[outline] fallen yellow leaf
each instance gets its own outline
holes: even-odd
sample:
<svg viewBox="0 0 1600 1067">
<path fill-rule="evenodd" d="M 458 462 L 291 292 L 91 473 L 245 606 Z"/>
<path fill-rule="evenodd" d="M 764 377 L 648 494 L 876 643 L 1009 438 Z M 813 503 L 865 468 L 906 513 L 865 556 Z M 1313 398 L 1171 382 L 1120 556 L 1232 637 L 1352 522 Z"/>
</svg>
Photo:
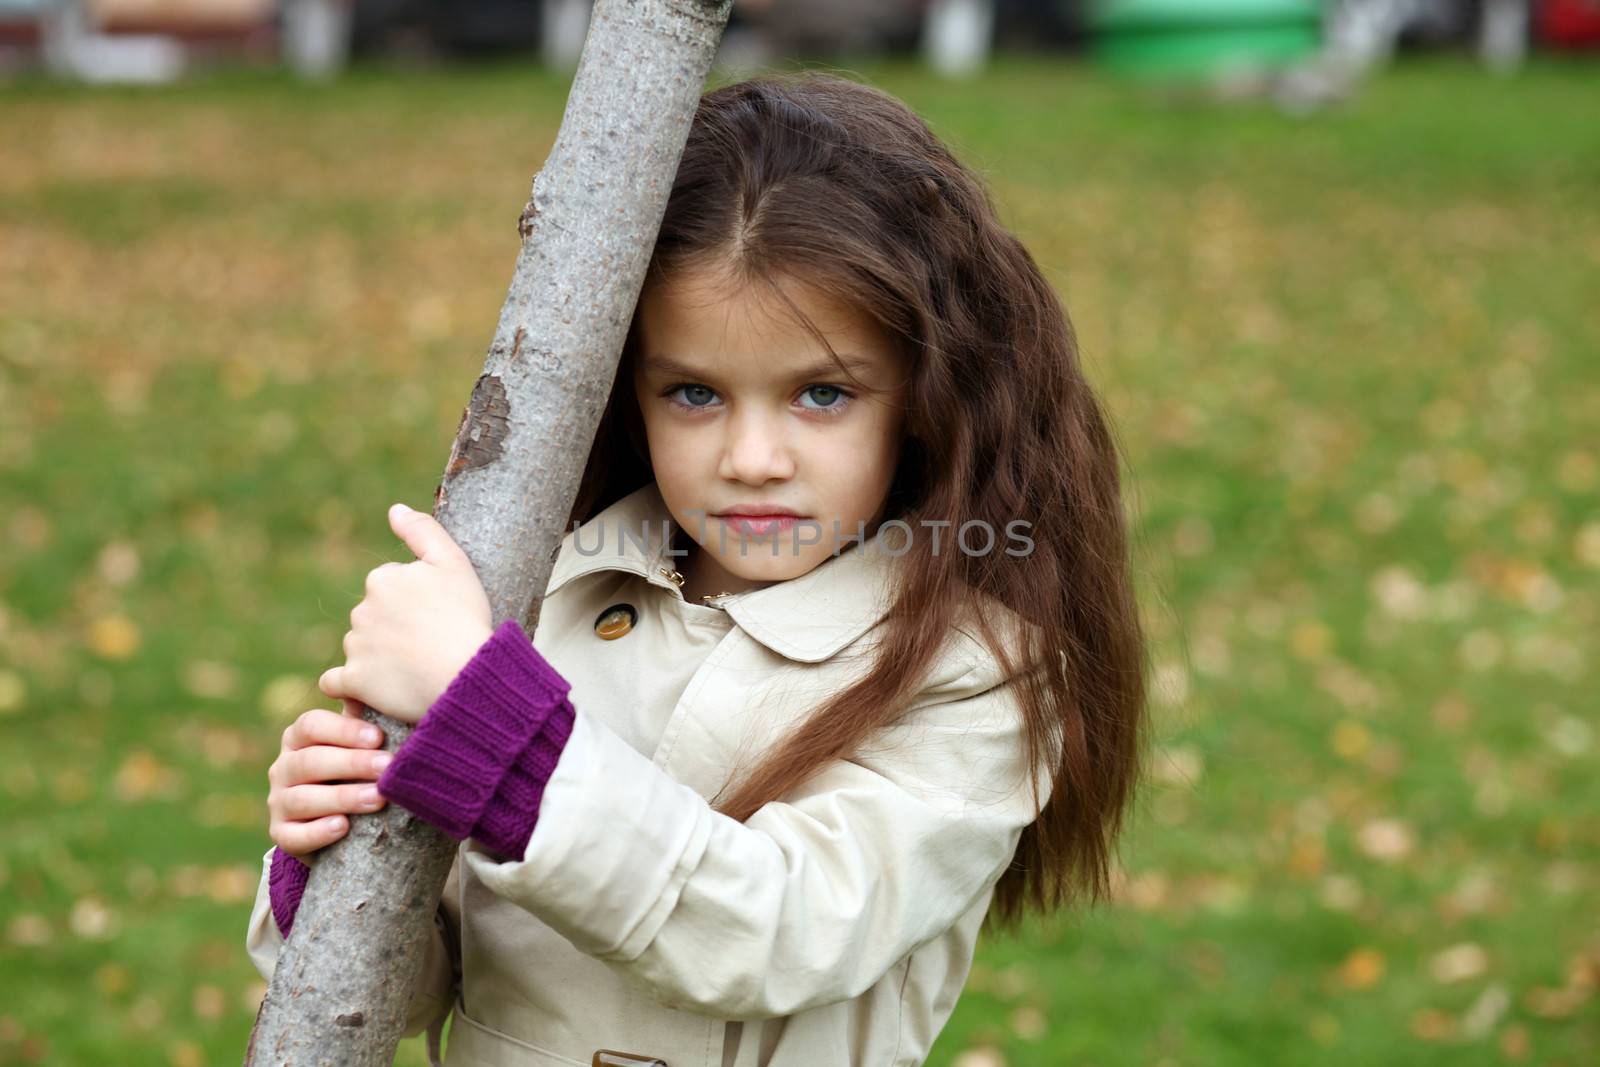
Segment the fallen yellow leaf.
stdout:
<svg viewBox="0 0 1600 1067">
<path fill-rule="evenodd" d="M 274 724 L 286 724 L 302 712 L 316 705 L 322 699 L 322 695 L 313 682 L 302 676 L 294 675 L 283 675 L 272 679 L 262 691 L 259 700 L 259 705 L 264 717 Z"/>
<path fill-rule="evenodd" d="M 1410 1022 L 1411 1032 L 1419 1038 L 1429 1041 L 1442 1041 L 1454 1035 L 1455 1025 L 1453 1018 L 1445 1012 L 1431 1008 L 1419 1011 L 1412 1015 Z"/>
<path fill-rule="evenodd" d="M 1352 760 L 1361 758 L 1371 746 L 1371 735 L 1367 728 L 1361 723 L 1346 719 L 1339 722 L 1333 730 L 1330 742 L 1332 750 L 1340 757 Z"/>
<path fill-rule="evenodd" d="M 138 802 L 155 795 L 169 795 L 176 790 L 177 775 L 147 750 L 133 750 L 123 761 L 116 774 L 114 787 L 119 798 L 126 802 Z"/>
<path fill-rule="evenodd" d="M 1339 981 L 1347 988 L 1353 990 L 1362 990 L 1372 987 L 1382 978 L 1385 970 L 1385 957 L 1375 949 L 1361 948 L 1352 952 L 1341 965 L 1339 971 Z"/>
<path fill-rule="evenodd" d="M 101 617 L 91 624 L 88 637 L 88 646 L 93 653 L 103 659 L 114 660 L 124 660 L 132 656 L 141 643 L 141 633 L 137 625 L 127 616 L 118 614 Z"/>
<path fill-rule="evenodd" d="M 1393 863 L 1404 859 L 1410 855 L 1414 848 L 1414 838 L 1408 826 L 1399 820 L 1390 818 L 1373 820 L 1362 826 L 1357 836 L 1358 845 L 1366 855 L 1382 862 Z"/>
<path fill-rule="evenodd" d="M 1320 622 L 1312 620 L 1300 623 L 1292 631 L 1290 637 L 1290 646 L 1295 655 L 1306 660 L 1319 660 L 1327 657 L 1333 648 L 1334 638 L 1332 630 Z"/>
<path fill-rule="evenodd" d="M 1488 969 L 1488 955 L 1481 946 L 1470 942 L 1465 942 L 1450 947 L 1434 955 L 1430 962 L 1430 972 L 1436 981 L 1443 983 L 1455 983 L 1479 977 Z"/>
</svg>

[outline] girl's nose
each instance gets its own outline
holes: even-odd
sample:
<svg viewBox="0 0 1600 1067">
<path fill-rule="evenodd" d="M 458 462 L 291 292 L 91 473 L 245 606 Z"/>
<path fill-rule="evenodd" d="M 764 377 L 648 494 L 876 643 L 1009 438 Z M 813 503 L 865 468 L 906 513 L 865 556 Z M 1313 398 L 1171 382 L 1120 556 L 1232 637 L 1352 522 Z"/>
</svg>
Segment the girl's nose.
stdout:
<svg viewBox="0 0 1600 1067">
<path fill-rule="evenodd" d="M 781 416 L 747 409 L 727 419 L 727 434 L 720 472 L 721 477 L 759 486 L 771 480 L 792 478 L 794 474 L 794 459 L 783 429 Z"/>
</svg>

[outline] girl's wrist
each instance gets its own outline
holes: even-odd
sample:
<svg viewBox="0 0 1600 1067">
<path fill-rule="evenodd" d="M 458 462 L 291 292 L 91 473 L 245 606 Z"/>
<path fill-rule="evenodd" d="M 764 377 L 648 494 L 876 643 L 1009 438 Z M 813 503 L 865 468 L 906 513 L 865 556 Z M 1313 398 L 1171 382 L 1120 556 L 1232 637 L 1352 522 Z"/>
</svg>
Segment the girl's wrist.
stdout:
<svg viewBox="0 0 1600 1067">
<path fill-rule="evenodd" d="M 476 629 L 460 643 L 445 653 L 435 696 L 429 703 L 429 710 L 436 706 L 455 681 L 496 635 L 498 629 L 485 626 Z"/>
<path fill-rule="evenodd" d="M 571 685 L 537 652 L 516 620 L 507 620 L 492 634 L 424 716 L 377 782 L 380 792 L 457 840 L 464 840 L 479 825 L 496 792 L 518 758 L 551 720 L 552 714 L 565 703 Z"/>
</svg>

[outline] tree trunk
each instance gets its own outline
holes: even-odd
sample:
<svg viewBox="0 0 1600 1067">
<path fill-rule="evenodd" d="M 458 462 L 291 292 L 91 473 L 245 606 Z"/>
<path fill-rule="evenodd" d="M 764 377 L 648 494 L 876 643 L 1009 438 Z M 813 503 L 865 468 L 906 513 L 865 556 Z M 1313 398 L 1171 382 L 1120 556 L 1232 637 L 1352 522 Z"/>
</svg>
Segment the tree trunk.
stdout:
<svg viewBox="0 0 1600 1067">
<path fill-rule="evenodd" d="M 490 600 L 496 625 L 513 617 L 533 627 L 609 391 L 692 119 L 733 0 L 598 0 L 555 146 L 518 221 L 522 244 L 496 333 L 464 414 L 435 501 L 435 515 L 472 559 Z M 348 835 L 316 854 L 290 939 L 283 945 L 246 1051 L 245 1065 L 389 1065 L 399 1042 L 413 984 L 457 846 L 453 840 L 393 803 L 377 813 L 351 816 Z M 370 708 L 363 715 L 384 729 L 390 751 L 404 742 L 411 728 Z"/>
</svg>

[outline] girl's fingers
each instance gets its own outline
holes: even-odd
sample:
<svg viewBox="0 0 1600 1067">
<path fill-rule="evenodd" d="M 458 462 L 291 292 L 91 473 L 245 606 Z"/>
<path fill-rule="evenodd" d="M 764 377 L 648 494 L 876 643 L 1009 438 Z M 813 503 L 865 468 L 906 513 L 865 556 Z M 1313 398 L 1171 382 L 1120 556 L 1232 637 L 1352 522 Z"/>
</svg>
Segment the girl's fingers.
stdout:
<svg viewBox="0 0 1600 1067">
<path fill-rule="evenodd" d="M 342 838 L 349 830 L 349 814 L 374 812 L 385 806 L 387 800 L 377 794 L 373 782 L 381 773 L 390 754 L 379 751 L 385 740 L 380 730 L 363 719 L 359 702 L 344 698 L 342 711 L 318 708 L 304 711 L 284 732 L 282 753 L 276 766 L 282 784 L 275 794 L 271 837 L 277 846 L 300 859 Z"/>
<path fill-rule="evenodd" d="M 355 716 L 322 708 L 314 708 L 303 712 L 285 731 L 283 740 L 285 749 L 297 750 L 320 744 L 371 749 L 381 746 L 384 740 L 382 733 L 377 727 Z"/>
<path fill-rule="evenodd" d="M 285 852 L 300 859 L 342 838 L 348 830 L 348 820 L 343 817 L 329 817 L 310 822 L 283 823 L 274 837 L 274 843 Z"/>
<path fill-rule="evenodd" d="M 307 783 L 283 790 L 279 798 L 278 813 L 280 824 L 311 821 L 351 813 L 365 813 L 379 810 L 387 800 L 376 792 L 376 787 L 368 783 L 352 783 L 333 785 Z"/>
<path fill-rule="evenodd" d="M 321 783 L 376 780 L 392 758 L 390 753 L 325 745 L 318 745 L 285 754 L 282 759 L 282 786 L 297 787 L 304 783 Z"/>
</svg>

